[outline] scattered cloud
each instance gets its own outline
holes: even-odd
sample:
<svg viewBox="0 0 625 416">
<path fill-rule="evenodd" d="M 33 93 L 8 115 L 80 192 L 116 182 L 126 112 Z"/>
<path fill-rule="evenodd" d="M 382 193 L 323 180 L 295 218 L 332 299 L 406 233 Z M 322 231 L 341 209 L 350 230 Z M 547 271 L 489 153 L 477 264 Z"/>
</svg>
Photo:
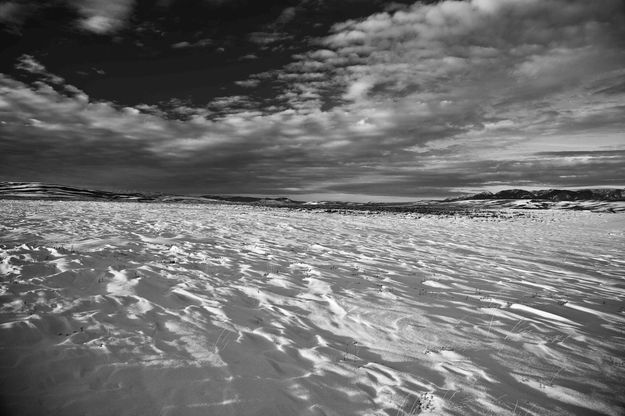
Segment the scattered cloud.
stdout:
<svg viewBox="0 0 625 416">
<path fill-rule="evenodd" d="M 185 41 L 178 42 L 171 45 L 174 49 L 194 48 L 198 48 L 205 47 L 213 45 L 213 40 L 209 38 L 204 38 L 193 42 Z"/>
<path fill-rule="evenodd" d="M 242 87 L 247 88 L 252 88 L 256 87 L 260 84 L 260 80 L 256 79 L 249 79 L 247 80 L 239 81 L 235 81 L 235 84 Z"/>
<path fill-rule="evenodd" d="M 12 31 L 18 32 L 25 21 L 39 11 L 64 6 L 75 10 L 80 16 L 76 25 L 86 31 L 103 35 L 112 34 L 123 28 L 134 8 L 135 0 L 63 0 L 44 2 L 33 0 L 24 0 L 20 1 L 8 1 L 0 4 L 0 22 L 6 23 Z"/>
<path fill-rule="evenodd" d="M 79 24 L 83 29 L 99 34 L 107 34 L 112 33 L 122 28 L 133 9 L 135 0 L 80 0 L 71 3 L 83 17 Z"/>
<path fill-rule="evenodd" d="M 283 42 L 288 40 L 292 38 L 292 35 L 284 32 L 253 32 L 248 35 L 248 39 L 253 43 L 257 44 L 262 48 L 279 42 Z"/>
<path fill-rule="evenodd" d="M 409 196 L 492 186 L 625 186 L 625 142 L 621 139 L 625 126 L 625 5 L 619 0 L 592 2 L 577 0 L 449 0 L 408 5 L 390 3 L 383 12 L 334 24 L 325 36 L 304 41 L 310 49 L 293 55 L 290 63 L 276 69 L 263 66 L 255 54 L 242 56 L 245 66 L 259 63 L 259 74 L 241 73 L 227 82 L 237 96 L 219 91 L 201 106 L 187 99 L 124 106 L 92 97 L 47 70 L 33 55 L 22 55 L 16 67 L 36 80 L 26 83 L 20 77 L 0 76 L 1 155 L 9 155 L 0 169 L 0 176 L 17 166 L 27 166 L 22 175 L 31 179 L 52 178 L 59 182 L 87 175 L 104 184 L 116 183 L 162 190 L 193 191 L 204 187 L 212 192 L 323 193 Z M 100 34 L 112 34 L 122 29 L 132 13 L 133 1 L 75 1 L 83 29 Z M 285 28 L 297 19 L 298 8 L 286 8 L 272 25 L 248 34 L 246 38 L 263 51 L 294 40 Z M 165 48 L 181 49 L 211 45 L 210 38 L 165 43 Z M 271 90 L 271 97 L 260 96 L 262 90 Z M 191 34 L 185 39 L 197 39 L 205 34 Z"/>
<path fill-rule="evenodd" d="M 190 43 L 187 41 L 183 41 L 179 42 L 172 44 L 172 48 L 177 49 L 187 48 L 191 47 L 191 43 Z"/>
<path fill-rule="evenodd" d="M 284 25 L 290 22 L 295 18 L 297 11 L 296 7 L 287 7 L 281 12 L 280 16 L 276 19 L 275 24 L 278 25 Z"/>
<path fill-rule="evenodd" d="M 9 31 L 19 32 L 20 28 L 24 22 L 34 11 L 38 7 L 34 4 L 30 4 L 16 1 L 7 1 L 0 4 L 0 23 L 3 23 Z"/>
<path fill-rule="evenodd" d="M 44 66 L 34 59 L 32 55 L 24 54 L 19 59 L 16 65 L 16 68 L 31 73 L 42 74 L 47 73 Z"/>
<path fill-rule="evenodd" d="M 472 151 L 473 146 L 487 146 L 489 155 L 505 154 L 507 145 L 530 140 L 537 150 L 542 147 L 539 138 L 582 131 L 593 136 L 598 146 L 609 134 L 623 129 L 625 95 L 618 89 L 622 84 L 625 61 L 625 18 L 622 1 L 607 1 L 600 5 L 579 1 L 444 1 L 431 4 L 416 3 L 410 7 L 398 6 L 366 18 L 334 24 L 330 35 L 314 42 L 324 48 L 295 56 L 297 61 L 285 67 L 277 79 L 288 80 L 286 97 L 293 108 L 301 108 L 306 101 L 311 109 L 320 108 L 329 102 L 349 113 L 369 115 L 367 134 L 378 134 L 381 149 L 387 141 L 393 143 L 389 150 L 396 158 L 410 160 L 405 151 L 445 155 L 450 152 L 477 157 Z M 414 163 L 424 163 L 413 153 Z M 294 89 L 305 90 L 306 95 L 296 93 Z M 606 98 L 607 91 L 617 96 Z"/>
</svg>

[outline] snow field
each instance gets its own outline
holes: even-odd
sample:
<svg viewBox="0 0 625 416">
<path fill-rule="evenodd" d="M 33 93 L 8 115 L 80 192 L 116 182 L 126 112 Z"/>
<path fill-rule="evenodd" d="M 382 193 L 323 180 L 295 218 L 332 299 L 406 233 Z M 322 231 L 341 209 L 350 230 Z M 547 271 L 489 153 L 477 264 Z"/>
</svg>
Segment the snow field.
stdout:
<svg viewBox="0 0 625 416">
<path fill-rule="evenodd" d="M 344 215 L 226 205 L 188 205 L 74 202 L 0 201 L 0 400 L 9 414 L 117 415 L 422 415 L 621 415 L 624 407 L 625 365 L 625 216 L 618 214 L 565 211 L 532 211 L 519 218 L 504 210 L 499 218 L 402 215 Z"/>
</svg>

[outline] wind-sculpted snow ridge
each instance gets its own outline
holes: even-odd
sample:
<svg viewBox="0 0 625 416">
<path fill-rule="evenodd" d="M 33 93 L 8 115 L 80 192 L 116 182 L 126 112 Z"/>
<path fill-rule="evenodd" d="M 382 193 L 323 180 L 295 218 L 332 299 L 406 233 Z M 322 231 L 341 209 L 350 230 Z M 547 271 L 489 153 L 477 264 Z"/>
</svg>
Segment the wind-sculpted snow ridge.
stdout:
<svg viewBox="0 0 625 416">
<path fill-rule="evenodd" d="M 195 205 L 44 201 L 0 201 L 0 404 L 5 415 L 446 415 L 623 415 L 625 328 L 625 216 L 581 211 L 527 211 L 521 216 L 478 217 L 401 214 L 344 215 L 315 211 L 280 210 L 240 205 Z"/>
</svg>

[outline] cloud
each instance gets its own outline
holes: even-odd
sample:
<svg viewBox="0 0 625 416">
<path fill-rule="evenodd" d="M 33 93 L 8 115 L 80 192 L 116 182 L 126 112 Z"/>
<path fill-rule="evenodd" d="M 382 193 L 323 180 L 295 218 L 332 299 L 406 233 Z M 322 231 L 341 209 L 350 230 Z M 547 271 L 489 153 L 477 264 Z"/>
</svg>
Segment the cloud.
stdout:
<svg viewBox="0 0 625 416">
<path fill-rule="evenodd" d="M 132 11 L 134 4 L 134 0 L 82 0 L 73 2 L 74 6 L 83 17 L 79 24 L 83 29 L 99 34 L 105 34 L 112 33 L 122 28 L 125 24 L 128 17 Z"/>
<path fill-rule="evenodd" d="M 184 119 L 170 118 L 157 106 L 119 107 L 109 102 L 92 100 L 74 86 L 63 84 L 63 91 L 74 90 L 67 96 L 43 82 L 30 86 L 5 76 L 0 76 L 0 113 L 2 136 L 0 151 L 4 156 L 0 177 L 14 176 L 15 171 L 20 172 L 21 179 L 60 182 L 81 185 L 176 192 L 297 193 L 334 193 L 407 196 L 440 195 L 442 191 L 487 186 L 491 184 L 508 185 L 554 183 L 574 186 L 598 183 L 617 185 L 623 173 L 625 148 L 615 135 L 601 152 L 583 135 L 577 138 L 576 152 L 539 151 L 535 144 L 508 140 L 510 153 L 501 152 L 502 143 L 494 141 L 492 137 L 475 137 L 459 142 L 455 136 L 464 129 L 428 120 L 428 108 L 424 107 L 423 125 L 417 124 L 418 133 L 441 140 L 419 140 L 421 149 L 402 150 L 414 142 L 403 129 L 416 128 L 414 123 L 398 124 L 394 108 L 360 111 L 356 114 L 339 107 L 329 111 L 291 109 L 267 114 L 254 110 L 246 96 L 222 97 L 210 104 L 221 116 L 208 120 L 209 111 L 175 100 L 169 103 L 170 110 L 188 114 Z M 492 121 L 484 130 L 494 134 L 515 127 L 509 120 Z M 571 137 L 552 138 L 547 148 L 556 148 Z"/>
<path fill-rule="evenodd" d="M 286 7 L 281 13 L 274 23 L 277 26 L 284 25 L 292 21 L 295 17 L 297 13 L 297 11 L 296 7 Z"/>
<path fill-rule="evenodd" d="M 86 31 L 102 35 L 113 34 L 124 27 L 134 7 L 135 0 L 63 0 L 44 2 L 33 0 L 23 0 L 21 1 L 10 1 L 0 4 L 0 22 L 6 23 L 11 30 L 17 32 L 27 19 L 41 10 L 52 9 L 61 5 L 74 9 L 80 16 L 77 25 Z"/>
<path fill-rule="evenodd" d="M 119 107 L 109 102 L 92 100 L 71 85 L 65 85 L 64 90 L 74 89 L 74 95 L 65 95 L 43 82 L 30 86 L 3 75 L 0 79 L 2 134 L 0 151 L 4 156 L 0 176 L 7 177 L 17 168 L 24 179 L 76 183 L 77 178 L 89 178 L 91 186 L 100 185 L 183 191 L 196 191 L 201 185 L 215 192 L 221 191 L 281 193 L 281 189 L 299 187 L 313 190 L 327 183 L 329 177 L 354 176 L 354 172 L 343 172 L 341 165 L 356 149 L 352 142 L 361 133 L 344 134 L 354 122 L 352 117 L 339 111 L 328 113 L 320 112 L 305 114 L 290 110 L 266 115 L 252 110 L 245 110 L 247 97 L 223 97 L 214 101 L 211 106 L 226 109 L 221 117 L 211 121 L 198 109 L 186 108 L 183 102 L 170 104 L 180 110 L 193 112 L 186 120 L 168 119 L 153 106 Z M 353 160 L 367 155 L 352 154 Z"/>
<path fill-rule="evenodd" d="M 287 66 L 279 77 L 308 85 L 310 92 L 322 96 L 349 111 L 373 111 L 377 108 L 394 108 L 394 130 L 406 129 L 413 132 L 413 141 L 458 139 L 460 145 L 467 135 L 485 134 L 491 120 L 503 119 L 519 133 L 544 134 L 580 128 L 579 118 L 601 120 L 605 128 L 621 127 L 623 93 L 619 94 L 625 62 L 625 18 L 622 1 L 606 1 L 600 5 L 582 1 L 526 1 L 516 0 L 494 1 L 444 1 L 428 5 L 416 3 L 411 7 L 373 15 L 364 19 L 335 24 L 330 35 L 315 42 L 325 47 L 297 56 L 298 61 Z M 605 96 L 588 99 L 591 91 L 608 91 L 619 95 L 605 102 Z M 307 79 L 309 73 L 324 73 L 325 83 Z M 437 128 L 442 133 L 439 138 L 432 134 Z"/>
<path fill-rule="evenodd" d="M 177 111 L 189 113 L 186 120 L 168 118 L 155 106 L 119 107 L 109 102 L 92 100 L 74 86 L 64 84 L 61 92 L 42 81 L 30 86 L 2 74 L 0 78 L 0 112 L 2 135 L 0 151 L 4 156 L 0 176 L 14 175 L 17 168 L 24 179 L 76 183 L 77 178 L 89 178 L 91 185 L 120 186 L 185 191 L 196 191 L 202 184 L 212 191 L 256 191 L 279 192 L 286 181 L 291 186 L 304 176 L 295 174 L 291 179 L 284 179 L 284 173 L 300 166 L 323 165 L 322 159 L 331 154 L 312 151 L 331 134 L 324 128 L 326 115 L 318 114 L 314 117 L 305 117 L 293 112 L 277 113 L 267 116 L 245 109 L 248 99 L 244 97 L 223 97 L 214 101 L 211 106 L 228 110 L 216 121 L 206 119 L 207 111 L 186 106 L 181 102 L 171 102 Z M 46 70 L 33 58 L 28 58 L 33 67 L 40 71 Z M 75 93 L 66 95 L 70 89 Z"/>
<path fill-rule="evenodd" d="M 265 48 L 270 45 L 288 40 L 292 38 L 292 35 L 284 32 L 272 31 L 268 32 L 262 31 L 257 32 L 253 32 L 248 35 L 248 39 L 253 43 L 258 44 L 261 48 Z"/>
<path fill-rule="evenodd" d="M 212 39 L 208 38 L 203 38 L 205 39 L 200 39 L 194 42 L 184 41 L 178 42 L 171 45 L 171 47 L 175 49 L 194 48 L 204 47 L 213 45 L 213 43 Z"/>
<path fill-rule="evenodd" d="M 499 2 L 475 1 L 445 1 L 430 5 L 417 3 L 410 8 L 392 13 L 379 13 L 366 19 L 335 24 L 331 35 L 318 42 L 327 47 L 307 54 L 297 65 L 322 67 L 333 73 L 347 88 L 364 77 L 399 89 L 409 87 L 418 82 L 423 91 L 420 95 L 425 98 L 427 93 L 465 95 L 484 90 L 501 90 L 509 95 L 516 93 L 514 85 L 537 94 L 545 88 L 558 90 L 572 86 L 580 79 L 594 78 L 599 73 L 622 66 L 623 61 L 622 42 L 623 28 L 622 2 L 608 1 L 600 6 L 586 2 L 545 1 L 541 2 L 508 0 Z"/>
<path fill-rule="evenodd" d="M 24 54 L 19 58 L 17 63 L 16 68 L 32 73 L 41 74 L 46 73 L 45 67 L 37 61 L 36 61 L 32 55 Z"/>
<path fill-rule="evenodd" d="M 356 80 L 349 85 L 347 91 L 344 96 L 345 99 L 355 101 L 365 97 L 372 88 L 374 86 L 374 82 L 372 80 L 365 78 Z"/>
<path fill-rule="evenodd" d="M 70 85 L 66 85 L 63 78 L 51 73 L 38 61 L 31 55 L 25 54 L 18 58 L 15 68 L 36 77 L 37 81 L 34 81 L 42 85 L 51 84 L 57 88 L 64 89 L 66 93 L 73 94 L 78 94 L 76 93 L 84 94 L 83 92 Z"/>
<path fill-rule="evenodd" d="M 256 87 L 260 84 L 260 80 L 256 79 L 249 79 L 247 80 L 239 81 L 235 81 L 235 84 L 242 87 L 247 88 L 252 88 Z"/>
<path fill-rule="evenodd" d="M 10 1 L 0 4 L 0 21 L 4 22 L 11 23 L 19 22 L 20 18 L 19 17 L 20 12 L 22 7 L 20 3 Z"/>
<path fill-rule="evenodd" d="M 392 8 L 365 18 L 337 23 L 325 37 L 309 40 L 310 50 L 293 56 L 293 63 L 235 82 L 239 87 L 253 88 L 264 83 L 277 90 L 266 102 L 254 95 L 258 91 L 245 89 L 245 95 L 223 95 L 202 106 L 180 100 L 122 108 L 110 102 L 95 100 L 49 73 L 33 56 L 24 56 L 18 66 L 39 79 L 29 86 L 5 75 L 0 79 L 2 130 L 0 153 L 8 156 L 0 171 L 5 176 L 19 166 L 28 166 L 23 173 L 33 180 L 58 176 L 57 182 L 88 177 L 101 184 L 125 184 L 157 190 L 276 193 L 292 190 L 305 193 L 335 192 L 406 196 L 493 186 L 622 186 L 625 119 L 625 40 L 624 4 L 620 1 L 589 2 L 580 0 L 445 1 Z M 290 40 L 285 33 L 253 32 L 248 39 L 263 48 Z"/>
<path fill-rule="evenodd" d="M 24 2 L 12 1 L 8 1 L 0 4 L 0 23 L 3 23 L 9 31 L 15 32 L 19 33 L 19 29 L 28 17 L 34 12 L 37 7 L 37 4 L 29 4 Z"/>
<path fill-rule="evenodd" d="M 248 60 L 254 60 L 258 59 L 258 56 L 254 54 L 247 54 L 240 57 L 239 60 L 243 61 Z"/>
</svg>

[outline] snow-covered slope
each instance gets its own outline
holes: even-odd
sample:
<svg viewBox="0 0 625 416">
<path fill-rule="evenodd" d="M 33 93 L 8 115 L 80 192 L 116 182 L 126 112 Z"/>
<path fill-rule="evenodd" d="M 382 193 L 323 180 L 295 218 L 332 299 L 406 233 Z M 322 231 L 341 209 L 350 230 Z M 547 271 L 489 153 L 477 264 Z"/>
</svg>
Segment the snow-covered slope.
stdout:
<svg viewBox="0 0 625 416">
<path fill-rule="evenodd" d="M 64 200 L 93 200 L 116 201 L 133 201 L 150 200 L 149 196 L 138 193 L 116 193 L 96 190 L 92 190 L 60 185 L 45 184 L 36 182 L 0 182 L 0 198 L 7 199 L 41 199 Z"/>
<path fill-rule="evenodd" d="M 409 415 L 622 415 L 623 407 L 625 332 L 625 216 L 621 215 L 574 211 L 502 211 L 498 217 L 438 216 L 404 214 L 343 215 L 314 211 L 291 211 L 247 206 L 31 201 L 0 201 L 0 401 L 5 415 Z"/>
<path fill-rule="evenodd" d="M 625 212 L 625 201 L 584 200 L 566 201 L 536 200 L 526 199 L 494 199 L 490 200 L 465 200 L 445 202 L 444 205 L 458 208 L 483 210 L 486 209 L 497 209 L 495 210 L 508 209 L 539 210 L 566 210 L 583 211 L 606 212 L 610 213 L 621 212 Z"/>
</svg>

